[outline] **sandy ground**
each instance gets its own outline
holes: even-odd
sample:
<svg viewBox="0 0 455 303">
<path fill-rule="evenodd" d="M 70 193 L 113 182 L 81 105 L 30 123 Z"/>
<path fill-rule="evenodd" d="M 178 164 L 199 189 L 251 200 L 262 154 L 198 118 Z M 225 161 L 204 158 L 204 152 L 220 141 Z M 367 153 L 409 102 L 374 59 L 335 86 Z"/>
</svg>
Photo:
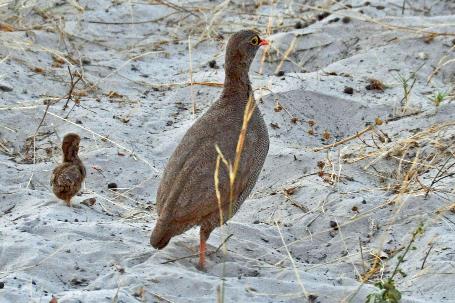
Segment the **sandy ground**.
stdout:
<svg viewBox="0 0 455 303">
<path fill-rule="evenodd" d="M 390 277 L 420 223 L 425 230 L 416 237 L 393 279 L 405 302 L 455 302 L 455 156 L 455 111 L 454 94 L 455 72 L 455 5 L 452 0 L 426 1 L 404 1 L 247 1 L 30 1 L 0 1 L 0 302 L 49 302 L 53 296 L 61 302 L 365 302 L 367 295 L 380 291 L 373 285 Z M 269 156 L 253 193 L 229 224 L 215 231 L 210 238 L 207 272 L 196 270 L 197 258 L 181 258 L 197 253 L 198 229 L 174 238 L 165 250 L 155 251 L 148 243 L 155 220 L 155 193 L 165 163 L 185 131 L 218 96 L 222 88 L 208 84 L 223 82 L 224 46 L 229 34 L 243 28 L 256 28 L 271 41 L 271 47 L 259 52 L 250 73 L 258 103 L 267 123 L 271 141 Z M 74 199 L 75 208 L 68 208 L 53 196 L 48 182 L 52 169 L 61 159 L 61 138 L 69 131 L 81 134 L 81 156 L 89 172 L 83 192 Z M 63 109 L 71 86 L 68 65 L 75 79 L 82 77 L 72 90 L 67 109 Z M 97 198 L 93 207 L 79 204 L 87 198 Z M 107 188 L 112 181 L 118 185 L 116 192 Z M 224 248 L 216 250 L 231 233 Z M 190 86 L 190 80 L 204 83 Z M 440 106 L 434 106 L 439 92 Z"/>
</svg>

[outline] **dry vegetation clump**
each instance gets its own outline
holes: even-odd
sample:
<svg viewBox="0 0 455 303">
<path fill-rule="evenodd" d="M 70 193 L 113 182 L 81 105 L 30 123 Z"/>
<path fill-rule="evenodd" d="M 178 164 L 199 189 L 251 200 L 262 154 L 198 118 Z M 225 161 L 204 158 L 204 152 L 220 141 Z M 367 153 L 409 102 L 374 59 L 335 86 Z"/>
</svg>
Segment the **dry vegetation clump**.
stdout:
<svg viewBox="0 0 455 303">
<path fill-rule="evenodd" d="M 451 121 L 446 123 L 434 125 L 424 130 L 416 129 L 410 136 L 392 141 L 385 140 L 386 134 L 380 131 L 375 131 L 372 135 L 370 140 L 366 141 L 356 152 L 343 155 L 344 160 L 349 163 L 361 161 L 366 164 L 364 168 L 368 173 L 377 176 L 387 189 L 395 193 L 428 194 L 432 192 L 443 192 L 450 187 L 442 186 L 437 186 L 445 181 L 454 182 L 449 177 L 453 176 L 455 172 L 455 122 Z"/>
<path fill-rule="evenodd" d="M 367 90 L 375 90 L 384 91 L 385 87 L 384 83 L 381 81 L 377 79 L 371 79 L 373 78 L 369 79 L 369 83 L 366 87 Z"/>
<path fill-rule="evenodd" d="M 428 205 L 428 217 L 441 216 L 452 209 L 455 184 L 455 121 L 450 121 L 445 123 L 436 124 L 424 129 L 411 130 L 409 135 L 395 140 L 390 140 L 386 133 L 374 128 L 370 133 L 370 138 L 361 140 L 362 144 L 355 147 L 348 153 L 342 155 L 343 162 L 351 164 L 358 163 L 364 171 L 378 180 L 382 190 L 393 194 L 383 205 L 396 205 L 395 209 L 390 218 L 389 226 L 395 223 L 396 217 L 403 206 L 402 202 L 408 197 L 427 197 L 434 195 L 446 202 L 444 207 Z M 382 291 L 370 295 L 367 302 L 398 302 L 401 295 L 399 290 L 395 288 L 395 281 L 398 277 L 396 274 L 401 272 L 399 268 L 412 243 L 416 240 L 416 236 L 423 233 L 423 227 L 419 227 L 412 235 L 412 239 L 406 247 L 404 254 L 400 255 L 405 246 L 389 252 L 390 257 L 382 257 L 381 251 L 371 254 L 369 270 L 365 271 L 361 278 L 362 282 L 378 281 L 375 285 Z M 398 263 L 390 277 L 384 280 L 381 273 L 388 264 L 387 260 L 391 260 L 390 256 L 398 256 Z M 387 301 L 385 297 L 389 295 L 395 299 Z M 420 223 L 425 225 L 426 221 Z"/>
</svg>

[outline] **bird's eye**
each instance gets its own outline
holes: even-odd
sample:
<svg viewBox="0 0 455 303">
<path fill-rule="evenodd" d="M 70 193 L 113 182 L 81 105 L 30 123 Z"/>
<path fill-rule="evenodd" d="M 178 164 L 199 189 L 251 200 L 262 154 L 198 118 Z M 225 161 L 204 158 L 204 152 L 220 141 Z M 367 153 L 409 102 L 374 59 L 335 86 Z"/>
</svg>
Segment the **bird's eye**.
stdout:
<svg viewBox="0 0 455 303">
<path fill-rule="evenodd" d="M 258 36 L 254 36 L 250 41 L 251 44 L 254 45 L 258 45 L 259 41 L 259 40 Z"/>
</svg>

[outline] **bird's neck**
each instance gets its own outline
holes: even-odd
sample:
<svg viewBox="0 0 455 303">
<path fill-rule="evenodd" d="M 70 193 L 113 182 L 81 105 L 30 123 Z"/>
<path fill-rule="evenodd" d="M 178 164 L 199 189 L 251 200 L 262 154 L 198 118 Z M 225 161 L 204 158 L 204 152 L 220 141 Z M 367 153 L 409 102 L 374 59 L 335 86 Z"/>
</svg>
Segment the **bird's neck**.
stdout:
<svg viewBox="0 0 455 303">
<path fill-rule="evenodd" d="M 248 74 L 249 67 L 245 64 L 240 64 L 232 65 L 227 63 L 225 66 L 225 76 L 224 87 L 223 91 L 222 96 L 238 96 L 242 100 L 247 99 L 252 92 L 251 85 Z"/>
<path fill-rule="evenodd" d="M 72 153 L 65 153 L 63 157 L 63 162 L 77 163 L 81 162 L 81 161 L 77 153 L 76 154 Z"/>
</svg>

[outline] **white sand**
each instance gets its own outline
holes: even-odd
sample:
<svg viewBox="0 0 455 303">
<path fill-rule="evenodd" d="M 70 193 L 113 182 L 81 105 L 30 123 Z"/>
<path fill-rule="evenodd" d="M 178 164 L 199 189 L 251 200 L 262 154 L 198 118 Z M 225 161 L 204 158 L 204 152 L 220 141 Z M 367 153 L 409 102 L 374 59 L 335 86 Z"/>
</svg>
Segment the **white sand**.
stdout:
<svg viewBox="0 0 455 303">
<path fill-rule="evenodd" d="M 452 1 L 410 1 L 402 15 L 402 0 L 374 1 L 367 7 L 363 1 L 343 1 L 352 8 L 326 1 L 312 1 L 311 6 L 323 5 L 334 14 L 300 29 L 293 29 L 297 20 L 309 20 L 321 12 L 291 1 L 255 7 L 258 2 L 178 2 L 178 8 L 149 1 L 78 1 L 17 1 L 0 4 L 0 19 L 20 29 L 12 32 L 0 31 L 0 278 L 0 302 L 49 302 L 53 294 L 61 302 L 214 302 L 224 282 L 224 302 L 304 302 L 308 292 L 318 297 L 313 302 L 364 302 L 367 294 L 379 291 L 373 284 L 389 277 L 419 223 L 425 223 L 425 233 L 417 238 L 400 269 L 408 275 L 394 277 L 405 302 L 455 302 L 455 214 L 447 209 L 455 202 L 455 177 L 446 177 L 436 184 L 428 199 L 414 176 L 407 191 L 392 184 L 405 184 L 403 175 L 428 156 L 436 156 L 432 165 L 419 171 L 419 183 L 428 186 L 455 147 L 454 61 L 455 5 Z M 155 220 L 155 194 L 163 167 L 182 135 L 194 121 L 191 111 L 192 96 L 199 116 L 220 95 L 220 87 L 189 86 L 188 37 L 191 33 L 193 81 L 223 82 L 224 41 L 217 41 L 217 32 L 227 36 L 238 29 L 253 27 L 265 31 L 270 20 L 274 34 L 269 37 L 274 48 L 264 65 L 259 52 L 250 74 L 259 104 L 269 128 L 271 143 L 268 158 L 254 192 L 227 226 L 212 233 L 208 249 L 213 252 L 228 234 L 234 234 L 227 242 L 227 256 L 222 249 L 207 258 L 207 273 L 196 270 L 197 257 L 162 263 L 197 253 L 199 231 L 195 229 L 173 239 L 163 251 L 155 251 L 148 243 Z M 85 190 L 72 201 L 77 207 L 70 209 L 54 197 L 48 185 L 51 170 L 60 159 L 61 137 L 70 130 L 82 136 L 81 156 L 88 170 Z M 37 134 L 34 149 L 33 137 L 46 109 L 43 101 L 67 95 L 69 76 L 65 65 L 54 68 L 52 55 L 72 59 L 72 71 L 79 70 L 79 62 L 84 62 L 82 71 L 87 82 L 77 84 L 76 92 L 87 92 L 65 121 L 69 109 L 63 111 L 64 99 L 51 107 Z M 331 135 L 329 143 L 347 138 L 378 118 L 394 120 L 377 127 L 373 142 L 372 132 L 351 141 L 326 151 L 311 151 L 325 144 L 321 136 L 326 129 Z M 417 70 L 405 114 L 418 113 L 401 119 L 403 91 L 398 75 L 409 77 Z M 435 125 L 443 128 L 422 139 L 399 161 L 408 138 Z M 378 253 L 383 257 L 378 270 L 365 285 L 358 276 L 369 269 Z M 365 89 L 372 77 L 387 84 L 384 92 Z M 436 113 L 431 97 L 439 91 L 449 93 Z M 449 34 L 426 42 L 420 30 Z M 290 45 L 296 45 L 280 68 L 285 76 L 273 75 Z M 317 161 L 327 161 L 323 179 L 317 175 Z M 308 120 L 315 120 L 315 135 L 308 135 Z M 95 206 L 79 205 L 82 200 L 96 197 Z M 114 181 L 120 189 L 113 193 L 106 186 Z M 212 70 L 207 63 L 214 58 L 220 68 Z M 380 143 L 379 134 L 388 136 L 392 142 Z M 346 85 L 353 88 L 353 95 L 342 93 Z M 98 24 L 90 21 L 121 22 L 126 24 Z M 337 222 L 340 228 L 333 231 L 329 221 Z M 387 157 L 380 157 L 383 151 L 394 149 Z M 348 23 L 341 22 L 344 16 L 352 16 Z M 284 108 L 275 112 L 276 101 Z M 440 70 L 427 81 L 438 65 Z M 294 187 L 291 196 L 284 191 Z M 164 17 L 160 21 L 139 23 Z M 454 166 L 446 174 L 454 173 Z"/>
</svg>

